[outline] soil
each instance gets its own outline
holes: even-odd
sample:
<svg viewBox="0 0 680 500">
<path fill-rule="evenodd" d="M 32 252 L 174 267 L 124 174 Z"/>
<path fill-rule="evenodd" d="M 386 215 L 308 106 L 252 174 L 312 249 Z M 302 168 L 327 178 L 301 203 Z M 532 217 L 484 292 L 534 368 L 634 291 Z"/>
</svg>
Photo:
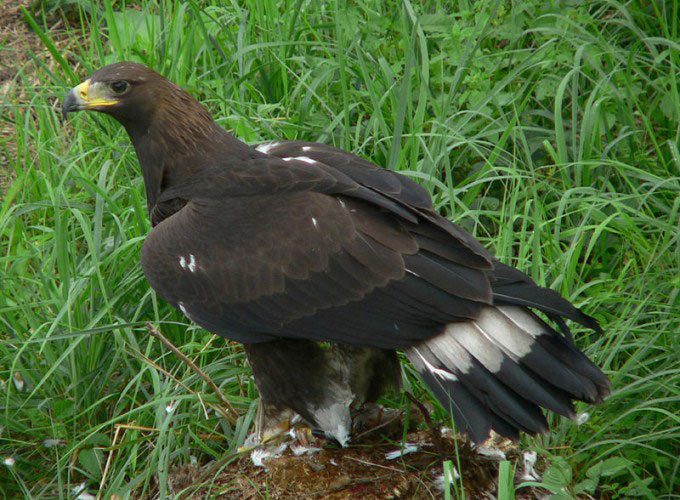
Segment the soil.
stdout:
<svg viewBox="0 0 680 500">
<path fill-rule="evenodd" d="M 364 500 L 406 498 L 411 499 L 443 498 L 443 480 L 444 461 L 451 460 L 457 472 L 461 472 L 461 478 L 454 481 L 460 489 L 461 481 L 468 499 L 496 498 L 499 458 L 482 455 L 465 440 L 455 436 L 447 429 L 436 429 L 437 439 L 431 431 L 420 430 L 406 435 L 405 443 L 417 445 L 416 451 L 390 459 L 387 454 L 401 450 L 402 435 L 399 421 L 390 433 L 363 440 L 357 444 L 342 448 L 318 441 L 311 446 L 323 447 L 319 452 L 295 456 L 289 447 L 281 456 L 266 459 L 261 467 L 255 465 L 248 451 L 226 465 L 222 463 L 210 464 L 204 468 L 190 467 L 176 468 L 172 474 L 172 487 L 175 492 L 182 492 L 180 497 L 188 499 L 211 498 L 256 499 L 262 498 L 283 499 L 306 499 L 319 498 L 336 500 L 360 498 Z M 509 441 L 502 440 L 486 444 L 504 452 L 507 459 L 512 460 L 518 457 L 519 450 Z M 535 498 L 535 492 L 527 491 L 515 498 Z"/>
<path fill-rule="evenodd" d="M 45 65 L 50 71 L 57 72 L 56 64 L 52 56 L 26 21 L 21 10 L 22 7 L 30 12 L 31 0 L 0 0 L 0 200 L 16 176 L 12 162 L 17 152 L 15 122 L 21 123 L 21 113 L 30 106 L 30 98 L 36 94 L 26 89 L 44 86 L 44 70 L 39 69 L 39 65 Z M 43 28 L 63 54 L 68 54 L 68 45 L 78 39 L 67 34 L 62 19 L 56 17 L 47 21 L 49 25 Z"/>
</svg>

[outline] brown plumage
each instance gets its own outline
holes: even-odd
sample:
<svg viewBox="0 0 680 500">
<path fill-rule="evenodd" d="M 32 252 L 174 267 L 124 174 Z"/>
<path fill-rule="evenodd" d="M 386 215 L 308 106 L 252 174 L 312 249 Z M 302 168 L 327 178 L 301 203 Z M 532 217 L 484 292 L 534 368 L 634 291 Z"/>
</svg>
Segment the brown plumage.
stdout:
<svg viewBox="0 0 680 500">
<path fill-rule="evenodd" d="M 153 229 L 142 247 L 142 267 L 151 285 L 159 295 L 207 330 L 244 343 L 265 408 L 293 409 L 314 426 L 346 445 L 350 435 L 351 407 L 375 400 L 389 385 L 399 385 L 400 375 L 394 349 L 403 349 L 444 407 L 451 411 L 459 428 L 479 442 L 492 430 L 515 439 L 520 431 L 532 433 L 548 431 L 540 406 L 573 418 L 573 399 L 599 404 L 610 391 L 608 379 L 573 345 L 565 318 L 599 331 L 598 324 L 553 291 L 537 287 L 526 275 L 497 261 L 475 238 L 434 212 L 428 192 L 405 177 L 380 168 L 352 154 L 325 145 L 296 141 L 280 141 L 249 147 L 215 124 L 206 109 L 179 87 L 142 65 L 126 62 L 106 66 L 70 92 L 63 103 L 64 113 L 85 109 L 108 113 L 125 127 L 136 150 L 144 178 Z M 532 311 L 539 311 L 559 326 L 560 334 Z M 317 341 L 331 341 L 331 349 L 319 348 Z"/>
</svg>

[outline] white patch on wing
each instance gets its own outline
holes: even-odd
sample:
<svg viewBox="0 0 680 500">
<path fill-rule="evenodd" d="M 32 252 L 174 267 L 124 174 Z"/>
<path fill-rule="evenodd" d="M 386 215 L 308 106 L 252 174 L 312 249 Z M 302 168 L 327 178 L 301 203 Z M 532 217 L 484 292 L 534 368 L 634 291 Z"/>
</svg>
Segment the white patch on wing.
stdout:
<svg viewBox="0 0 680 500">
<path fill-rule="evenodd" d="M 426 344 L 435 354 L 444 365 L 450 367 L 454 367 L 464 373 L 469 373 L 473 367 L 473 362 L 471 354 L 457 341 L 457 336 L 460 329 L 471 327 L 468 323 L 463 322 L 459 323 L 449 323 L 443 333 L 427 341 Z"/>
<path fill-rule="evenodd" d="M 528 313 L 517 307 L 509 306 L 485 307 L 476 322 L 483 330 L 486 336 L 506 353 L 510 353 L 518 358 L 524 357 L 531 352 L 534 344 L 534 338 L 542 333 L 541 325 Z"/>
<path fill-rule="evenodd" d="M 346 208 L 346 206 L 343 200 L 341 199 L 338 200 L 342 208 Z"/>
<path fill-rule="evenodd" d="M 460 323 L 455 326 L 455 341 L 460 344 L 463 348 L 482 364 L 485 368 L 493 373 L 499 373 L 504 357 L 503 353 L 493 340 L 489 339 L 490 334 L 487 328 L 491 327 L 492 332 L 495 325 L 484 324 L 481 320 L 489 308 L 487 308 L 481 311 L 480 318 L 474 321 Z M 504 335 L 512 335 L 515 333 L 506 331 Z M 446 331 L 452 330 L 452 326 L 449 326 Z"/>
<path fill-rule="evenodd" d="M 530 335 L 534 337 L 547 333 L 541 323 L 535 319 L 536 318 L 522 308 L 517 306 L 496 306 L 496 309 L 503 314 L 520 328 Z"/>
<path fill-rule="evenodd" d="M 297 157 L 293 157 L 281 158 L 285 161 L 290 161 L 295 160 L 300 161 L 311 164 L 315 164 L 319 162 L 313 159 L 306 156 L 299 156 Z"/>
<path fill-rule="evenodd" d="M 192 254 L 190 254 L 190 260 L 188 266 L 190 272 L 194 273 L 196 270 L 196 260 L 194 255 Z"/>
<path fill-rule="evenodd" d="M 312 148 L 309 146 L 303 146 L 302 149 L 303 152 L 307 152 L 311 150 Z"/>
<path fill-rule="evenodd" d="M 186 261 L 184 256 L 180 256 L 179 259 L 179 263 L 182 269 L 186 269 Z"/>
<path fill-rule="evenodd" d="M 408 273 L 413 275 L 417 277 L 421 277 L 418 274 L 411 270 L 406 268 L 405 271 Z"/>
<path fill-rule="evenodd" d="M 314 226 L 314 227 L 318 229 L 318 222 L 316 218 L 312 217 L 311 219 Z"/>
<path fill-rule="evenodd" d="M 439 376 L 442 379 L 453 381 L 458 381 L 458 378 L 452 373 L 446 370 L 441 369 L 437 368 L 427 361 L 418 350 L 416 347 L 411 349 L 416 353 L 423 363 L 429 372 L 430 371 L 433 375 Z"/>
<path fill-rule="evenodd" d="M 267 143 L 259 144 L 255 149 L 260 152 L 267 154 L 269 154 L 270 150 L 276 147 L 281 143 L 278 142 L 269 142 Z"/>
</svg>

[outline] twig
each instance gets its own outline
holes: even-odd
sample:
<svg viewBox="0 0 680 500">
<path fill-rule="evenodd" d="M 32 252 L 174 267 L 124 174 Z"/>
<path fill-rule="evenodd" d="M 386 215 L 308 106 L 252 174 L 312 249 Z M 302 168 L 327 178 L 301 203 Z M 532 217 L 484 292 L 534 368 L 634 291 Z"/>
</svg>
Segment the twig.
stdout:
<svg viewBox="0 0 680 500">
<path fill-rule="evenodd" d="M 146 325 L 147 329 L 150 334 L 158 339 L 186 364 L 206 382 L 231 414 L 230 415 L 222 411 L 221 412 L 224 418 L 232 425 L 236 425 L 238 413 L 229 402 L 215 383 L 190 359 L 185 355 L 166 338 L 154 325 L 147 321 Z"/>
<path fill-rule="evenodd" d="M 100 483 L 99 491 L 98 491 L 96 499 L 98 500 L 102 498 L 102 495 L 107 476 L 115 449 L 118 441 L 119 433 L 124 427 L 121 425 L 116 425 L 113 441 L 110 449 Z"/>
<path fill-rule="evenodd" d="M 340 484 L 336 485 L 324 490 L 321 490 L 309 493 L 309 497 L 324 497 L 332 493 L 338 492 L 355 485 L 365 484 L 374 482 L 389 478 L 395 475 L 393 474 L 389 474 L 385 475 L 372 477 L 352 479 L 348 478 L 349 480 Z"/>
<path fill-rule="evenodd" d="M 423 404 L 414 397 L 410 392 L 406 391 L 406 394 L 413 404 L 415 404 L 421 413 L 431 433 L 434 445 L 441 459 L 445 459 L 445 448 L 441 438 L 440 432 L 435 427 L 433 424 L 428 411 Z"/>
<path fill-rule="evenodd" d="M 204 482 L 210 478 L 214 478 L 219 470 L 226 465 L 237 456 L 245 454 L 245 452 L 235 452 L 227 455 L 207 466 L 193 482 L 193 484 L 184 493 L 179 496 L 179 500 L 183 500 L 191 497 L 192 494 L 202 487 Z"/>
<path fill-rule="evenodd" d="M 403 411 L 399 411 L 396 415 L 389 419 L 379 423 L 379 424 L 365 431 L 364 431 L 353 437 L 353 442 L 359 442 L 363 438 L 381 429 L 390 425 L 394 422 L 399 419 L 403 416 Z"/>
<path fill-rule="evenodd" d="M 383 465 L 370 462 L 364 460 L 349 456 L 343 456 L 343 459 L 350 460 L 366 465 L 380 468 L 392 471 L 399 473 L 404 473 L 404 470 L 393 467 Z"/>
</svg>

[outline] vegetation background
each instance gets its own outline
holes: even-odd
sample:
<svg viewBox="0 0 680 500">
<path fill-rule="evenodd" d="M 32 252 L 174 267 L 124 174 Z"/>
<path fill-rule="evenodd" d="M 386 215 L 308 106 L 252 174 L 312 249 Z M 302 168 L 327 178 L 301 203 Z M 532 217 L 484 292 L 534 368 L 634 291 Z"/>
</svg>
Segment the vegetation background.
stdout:
<svg viewBox="0 0 680 500">
<path fill-rule="evenodd" d="M 237 449 L 247 434 L 258 397 L 238 346 L 204 333 L 152 294 L 138 266 L 140 244 L 149 229 L 142 183 L 134 153 L 122 128 L 106 117 L 81 114 L 62 124 L 55 100 L 97 68 L 125 58 L 140 61 L 165 74 L 205 103 L 223 126 L 248 143 L 279 138 L 320 141 L 345 148 L 417 180 L 431 192 L 438 210 L 475 234 L 504 261 L 528 272 L 538 283 L 552 287 L 599 320 L 606 332 L 601 336 L 576 328 L 577 342 L 611 378 L 615 392 L 601 408 L 586 408 L 591 418 L 581 425 L 555 418 L 551 435 L 523 441 L 522 448 L 537 450 L 546 464 L 543 486 L 560 497 L 680 498 L 680 80 L 679 0 L 582 1 L 354 0 L 249 0 L 226 2 L 215 0 L 41 0 L 21 11 L 21 22 L 40 38 L 26 65 L 11 57 L 9 37 L 0 41 L 2 78 L 1 123 L 8 132 L 0 140 L 4 181 L 0 209 L 0 490 L 7 497 L 69 497 L 83 481 L 88 491 L 123 497 L 167 494 L 163 485 L 173 465 L 220 458 Z M 216 381 L 242 416 L 233 427 L 211 410 L 220 403 L 205 383 L 145 331 L 149 319 Z M 425 390 L 405 367 L 412 391 L 426 399 Z"/>
</svg>

